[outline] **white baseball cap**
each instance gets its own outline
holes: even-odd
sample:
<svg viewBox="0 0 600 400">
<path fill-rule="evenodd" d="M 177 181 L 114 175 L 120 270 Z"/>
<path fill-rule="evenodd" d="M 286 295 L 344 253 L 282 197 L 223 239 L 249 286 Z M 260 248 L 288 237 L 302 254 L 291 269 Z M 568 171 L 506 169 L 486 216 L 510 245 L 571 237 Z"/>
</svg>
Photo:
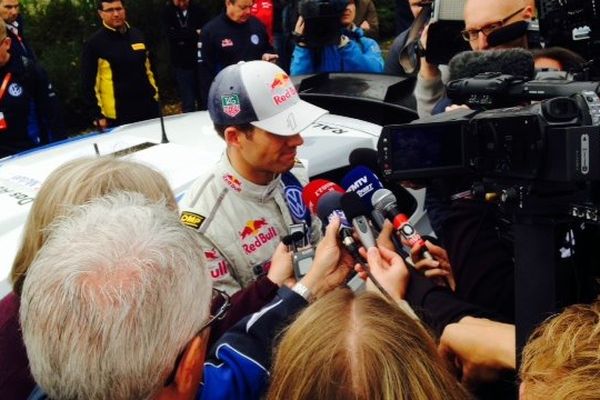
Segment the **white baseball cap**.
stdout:
<svg viewBox="0 0 600 400">
<path fill-rule="evenodd" d="M 264 61 L 248 61 L 228 66 L 217 75 L 210 88 L 208 100 L 208 110 L 213 123 L 221 125 L 239 125 L 249 123 L 270 133 L 283 136 L 292 136 L 303 130 L 328 111 L 300 99 L 291 79 L 283 70 L 273 63 Z"/>
</svg>

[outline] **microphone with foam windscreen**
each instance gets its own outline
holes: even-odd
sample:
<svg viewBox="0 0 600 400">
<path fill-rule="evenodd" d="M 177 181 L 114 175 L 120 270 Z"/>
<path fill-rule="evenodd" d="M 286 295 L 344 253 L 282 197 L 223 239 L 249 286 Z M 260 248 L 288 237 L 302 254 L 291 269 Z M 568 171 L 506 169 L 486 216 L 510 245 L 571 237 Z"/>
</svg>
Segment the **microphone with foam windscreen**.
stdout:
<svg viewBox="0 0 600 400">
<path fill-rule="evenodd" d="M 527 80 L 533 79 L 535 72 L 533 55 L 527 50 L 519 48 L 503 49 L 480 51 L 467 51 L 459 53 L 450 60 L 449 67 L 449 81 L 469 78 L 473 78 L 481 74 L 493 72 L 525 78 Z"/>
<path fill-rule="evenodd" d="M 484 109 L 515 106 L 520 104 L 525 100 L 516 93 L 511 93 L 511 88 L 519 88 L 523 83 L 531 80 L 534 76 L 534 64 L 532 55 L 528 50 L 515 48 L 513 49 L 491 50 L 460 53 L 452 59 L 449 65 L 450 79 L 446 86 L 446 93 L 454 104 L 465 104 L 474 109 Z"/>
<path fill-rule="evenodd" d="M 392 222 L 397 233 L 401 235 L 411 248 L 416 244 L 419 245 L 421 256 L 427 258 L 431 259 L 433 258 L 425 246 L 425 242 L 420 235 L 410 223 L 408 218 L 403 212 L 399 211 L 396 199 L 392 192 L 386 189 L 379 189 L 372 195 L 372 203 L 375 209 L 379 210 L 384 215 Z"/>
<path fill-rule="evenodd" d="M 304 202 L 307 206 L 312 214 L 317 214 L 317 210 L 316 208 L 320 197 L 327 193 L 332 192 L 337 192 L 344 193 L 345 191 L 342 187 L 335 183 L 324 179 L 316 179 L 309 182 L 304 188 L 302 192 L 302 197 Z"/>
</svg>

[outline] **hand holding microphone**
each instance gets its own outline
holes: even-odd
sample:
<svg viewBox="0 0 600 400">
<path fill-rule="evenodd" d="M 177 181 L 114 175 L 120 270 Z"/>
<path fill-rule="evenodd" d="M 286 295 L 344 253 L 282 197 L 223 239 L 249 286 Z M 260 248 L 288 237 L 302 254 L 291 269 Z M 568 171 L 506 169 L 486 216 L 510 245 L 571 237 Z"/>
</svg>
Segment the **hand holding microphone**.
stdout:
<svg viewBox="0 0 600 400">
<path fill-rule="evenodd" d="M 361 247 L 360 252 L 368 260 L 369 271 L 366 271 L 362 265 L 357 265 L 355 268 L 361 278 L 365 279 L 370 278 L 369 272 L 397 304 L 404 298 L 409 282 L 410 274 L 401 256 L 395 252 L 382 247 L 372 247 L 367 250 Z M 371 291 L 379 290 L 373 283 L 371 280 L 367 280 L 367 289 Z"/>
<path fill-rule="evenodd" d="M 373 195 L 371 199 L 374 208 L 383 213 L 392 223 L 398 235 L 412 248 L 416 248 L 422 258 L 432 259 L 433 258 L 425 245 L 425 242 L 410 223 L 408 217 L 398 210 L 395 197 L 392 192 L 386 189 L 378 189 Z"/>
<path fill-rule="evenodd" d="M 429 241 L 425 241 L 425 245 L 433 257 L 432 259 L 420 257 L 420 248 L 417 243 L 411 250 L 411 256 L 415 269 L 422 271 L 427 278 L 434 278 L 447 281 L 448 285 L 452 291 L 455 291 L 456 285 L 451 266 L 447 253 L 442 247 L 435 245 Z"/>
</svg>

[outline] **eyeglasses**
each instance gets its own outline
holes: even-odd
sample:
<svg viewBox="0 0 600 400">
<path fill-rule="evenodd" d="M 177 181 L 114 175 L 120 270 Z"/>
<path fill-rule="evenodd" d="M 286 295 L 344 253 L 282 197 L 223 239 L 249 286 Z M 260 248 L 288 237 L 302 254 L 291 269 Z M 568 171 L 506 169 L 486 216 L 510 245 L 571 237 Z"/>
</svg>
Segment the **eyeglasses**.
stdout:
<svg viewBox="0 0 600 400">
<path fill-rule="evenodd" d="M 106 13 L 120 13 L 124 11 L 124 8 L 122 7 L 111 7 L 113 8 L 109 8 L 101 10 L 99 11 Z"/>
<path fill-rule="evenodd" d="M 193 337 L 194 338 L 198 336 L 215 322 L 224 318 L 231 307 L 231 298 L 226 292 L 213 288 L 212 291 L 212 298 L 211 305 L 218 302 L 222 302 L 217 312 L 212 316 L 209 319 L 206 323 L 202 325 Z M 177 357 L 175 361 L 174 367 L 169 376 L 165 382 L 164 387 L 168 386 L 174 382 L 176 371 L 185 351 L 185 347 Z"/>
<path fill-rule="evenodd" d="M 229 295 L 225 292 L 218 289 L 212 288 L 213 293 L 211 305 L 219 301 L 223 302 L 222 303 L 218 311 L 212 316 L 209 319 L 197 332 L 195 336 L 199 336 L 204 330 L 212 325 L 215 321 L 220 320 L 224 318 L 231 307 L 231 300 Z"/>
<path fill-rule="evenodd" d="M 502 27 L 506 22 L 520 13 L 526 8 L 524 7 L 520 9 L 501 20 L 486 25 L 478 29 L 473 29 L 465 30 L 461 31 L 461 35 L 465 41 L 469 42 L 477 40 L 480 32 L 487 36 L 492 32 L 497 29 Z"/>
</svg>

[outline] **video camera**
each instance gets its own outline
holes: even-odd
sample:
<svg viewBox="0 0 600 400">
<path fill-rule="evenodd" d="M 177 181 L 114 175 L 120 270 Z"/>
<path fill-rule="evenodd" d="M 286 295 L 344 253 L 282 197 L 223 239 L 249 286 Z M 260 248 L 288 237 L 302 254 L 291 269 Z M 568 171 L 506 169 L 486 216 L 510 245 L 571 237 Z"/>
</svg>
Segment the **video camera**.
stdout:
<svg viewBox="0 0 600 400">
<path fill-rule="evenodd" d="M 595 92 L 586 91 L 569 97 L 557 97 L 527 106 L 505 108 L 479 112 L 463 109 L 417 120 L 407 124 L 384 126 L 378 145 L 380 166 L 386 179 L 407 180 L 418 178 L 438 178 L 446 176 L 467 176 L 503 179 L 507 181 L 584 182 L 600 180 L 600 125 L 598 117 L 600 110 L 600 100 Z"/>
<path fill-rule="evenodd" d="M 482 73 L 472 78 L 459 79 L 448 82 L 446 89 L 447 96 L 452 100 L 453 104 L 464 104 L 474 109 L 491 109 L 518 105 L 524 102 L 543 100 L 560 96 L 576 96 L 577 101 L 582 101 L 589 104 L 592 119 L 598 122 L 595 100 L 598 96 L 578 96 L 578 94 L 591 92 L 595 94 L 600 92 L 600 82 L 590 81 L 573 81 L 566 75 L 561 75 L 556 70 L 556 76 L 539 79 L 528 80 L 523 77 L 504 74 L 497 72 Z"/>
<path fill-rule="evenodd" d="M 417 74 L 420 64 L 420 57 L 424 55 L 428 62 L 436 65 L 447 64 L 454 55 L 462 51 L 470 49 L 467 42 L 462 39 L 461 32 L 464 28 L 463 9 L 466 0 L 425 0 L 420 3 L 422 9 L 411 26 L 405 45 L 401 52 L 399 61 L 406 73 L 411 74 Z M 421 34 L 427 23 L 430 23 L 427 37 L 426 50 L 421 47 L 419 41 Z"/>
<path fill-rule="evenodd" d="M 296 42 L 305 47 L 312 48 L 320 48 L 329 45 L 339 44 L 341 34 L 342 30 L 341 17 L 348 4 L 348 0 L 303 0 L 299 5 L 299 13 L 302 17 L 304 21 L 304 29 L 302 34 L 295 37 Z"/>
</svg>

